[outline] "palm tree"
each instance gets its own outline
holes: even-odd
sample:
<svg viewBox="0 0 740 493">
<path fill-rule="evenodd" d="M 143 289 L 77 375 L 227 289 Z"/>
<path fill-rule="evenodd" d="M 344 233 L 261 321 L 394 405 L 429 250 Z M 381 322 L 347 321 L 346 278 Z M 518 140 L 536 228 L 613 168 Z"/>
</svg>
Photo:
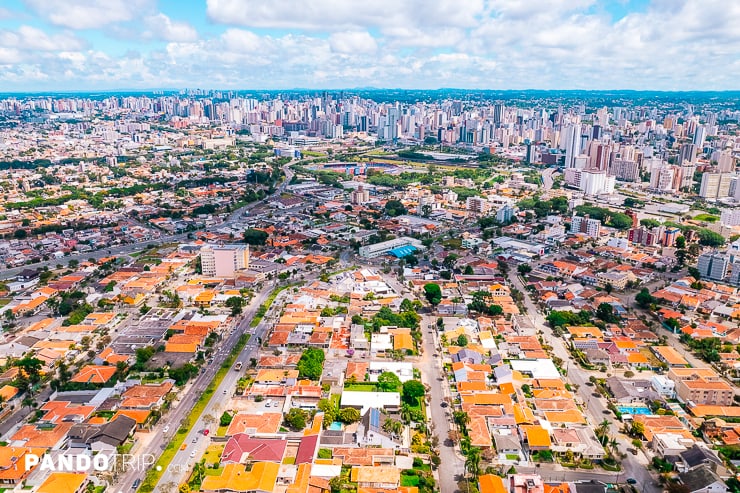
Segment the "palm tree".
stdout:
<svg viewBox="0 0 740 493">
<path fill-rule="evenodd" d="M 408 424 L 409 423 L 410 423 L 412 418 L 413 412 L 412 408 L 407 404 L 403 404 L 400 411 L 400 416 L 404 423 Z"/>
<path fill-rule="evenodd" d="M 608 444 L 609 446 L 612 450 L 615 456 L 618 455 L 619 451 L 619 443 L 616 438 L 612 437 L 609 440 Z"/>
<path fill-rule="evenodd" d="M 595 434 L 600 438 L 602 445 L 605 445 L 606 440 L 604 440 L 608 432 L 610 426 L 610 422 L 608 420 L 604 419 L 595 430 Z"/>
<path fill-rule="evenodd" d="M 388 433 L 395 435 L 399 435 L 403 429 L 403 424 L 399 421 L 391 418 L 387 418 L 384 422 L 382 426 L 383 430 Z"/>
<path fill-rule="evenodd" d="M 480 472 L 481 450 L 476 447 L 469 448 L 466 456 L 465 465 L 466 470 L 474 477 L 478 476 Z"/>
</svg>

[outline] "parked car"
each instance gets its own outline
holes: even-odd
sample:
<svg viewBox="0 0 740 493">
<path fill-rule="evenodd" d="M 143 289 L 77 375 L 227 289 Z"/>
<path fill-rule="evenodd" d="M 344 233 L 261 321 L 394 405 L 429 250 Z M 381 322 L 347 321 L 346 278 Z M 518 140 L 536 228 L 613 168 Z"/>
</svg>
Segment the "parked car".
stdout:
<svg viewBox="0 0 740 493">
<path fill-rule="evenodd" d="M 206 428 L 206 429 L 203 430 L 203 434 L 204 436 L 208 436 L 210 432 L 210 430 Z"/>
<path fill-rule="evenodd" d="M 629 478 L 625 481 L 629 484 L 632 485 L 637 484 L 637 480 L 633 478 Z"/>
</svg>

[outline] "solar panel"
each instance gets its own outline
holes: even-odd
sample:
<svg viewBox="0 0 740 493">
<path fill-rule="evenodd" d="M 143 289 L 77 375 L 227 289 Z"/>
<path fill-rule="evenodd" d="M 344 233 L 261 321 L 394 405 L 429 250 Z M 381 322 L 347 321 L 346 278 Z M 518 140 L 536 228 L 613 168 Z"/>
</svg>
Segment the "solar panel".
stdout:
<svg viewBox="0 0 740 493">
<path fill-rule="evenodd" d="M 380 427 L 380 413 L 377 409 L 373 408 L 369 411 L 371 412 L 370 419 L 370 423 L 371 427 L 378 428 Z"/>
</svg>

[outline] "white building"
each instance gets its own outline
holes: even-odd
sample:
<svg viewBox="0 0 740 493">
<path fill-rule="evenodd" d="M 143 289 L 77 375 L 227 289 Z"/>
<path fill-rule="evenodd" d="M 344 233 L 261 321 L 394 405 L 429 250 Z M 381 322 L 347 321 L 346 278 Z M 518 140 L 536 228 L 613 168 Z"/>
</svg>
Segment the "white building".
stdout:
<svg viewBox="0 0 740 493">
<path fill-rule="evenodd" d="M 214 277 L 233 277 L 237 271 L 249 269 L 249 245 L 207 245 L 200 248 L 201 265 L 203 275 Z"/>
<path fill-rule="evenodd" d="M 726 209 L 721 212 L 720 218 L 722 225 L 729 226 L 731 227 L 740 225 L 740 209 Z"/>
<path fill-rule="evenodd" d="M 651 384 L 653 388 L 658 394 L 669 399 L 674 399 L 676 394 L 675 393 L 675 382 L 663 375 L 654 375 L 651 379 Z"/>
<path fill-rule="evenodd" d="M 572 218 L 570 232 L 576 234 L 585 234 L 590 237 L 597 238 L 600 236 L 601 228 L 601 224 L 600 220 L 590 218 L 587 216 L 578 216 L 574 215 Z"/>
<path fill-rule="evenodd" d="M 362 246 L 359 250 L 359 255 L 366 258 L 375 258 L 386 254 L 396 248 L 407 246 L 412 246 L 419 250 L 423 249 L 423 246 L 421 242 L 413 238 L 407 237 L 398 238 L 374 244 Z"/>
</svg>

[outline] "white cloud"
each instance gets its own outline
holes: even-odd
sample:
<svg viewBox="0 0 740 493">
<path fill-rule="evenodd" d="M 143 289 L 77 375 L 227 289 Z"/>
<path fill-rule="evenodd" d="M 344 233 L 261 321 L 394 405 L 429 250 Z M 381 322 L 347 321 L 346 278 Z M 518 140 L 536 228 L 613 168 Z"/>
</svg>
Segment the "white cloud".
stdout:
<svg viewBox="0 0 740 493">
<path fill-rule="evenodd" d="M 740 28 L 740 3 L 723 0 L 655 0 L 643 11 L 628 13 L 615 22 L 597 0 L 378 0 L 371 2 L 316 0 L 265 2 L 261 0 L 207 0 L 207 16 L 219 26 L 199 33 L 177 12 L 158 13 L 156 0 L 24 0 L 39 17 L 54 25 L 72 29 L 105 29 L 104 33 L 143 51 L 116 56 L 84 41 L 75 32 L 24 26 L 0 31 L 0 85 L 18 84 L 21 76 L 51 84 L 78 81 L 78 86 L 115 87 L 207 86 L 236 88 L 255 87 L 351 87 L 368 85 L 394 87 L 716 89 L 733 89 L 740 78 Z M 162 49 L 138 42 L 166 40 Z"/>
<path fill-rule="evenodd" d="M 185 22 L 174 21 L 166 15 L 161 13 L 145 18 L 145 23 L 150 30 L 148 36 L 157 39 L 173 42 L 188 42 L 198 40 L 198 33 L 191 25 Z"/>
<path fill-rule="evenodd" d="M 334 33 L 330 36 L 329 41 L 332 51 L 339 53 L 349 54 L 366 53 L 374 53 L 377 49 L 377 41 L 367 31 L 346 31 L 342 32 Z"/>
<path fill-rule="evenodd" d="M 407 0 L 400 2 L 396 0 L 356 1 L 336 0 L 303 0 L 298 3 L 290 1 L 274 2 L 266 2 L 262 0 L 207 0 L 207 11 L 209 18 L 215 22 L 230 25 L 238 25 L 247 27 L 336 31 L 351 28 L 363 28 L 404 25 L 409 26 L 475 26 L 476 17 L 483 12 L 484 5 L 483 0 Z"/>
<path fill-rule="evenodd" d="M 48 35 L 42 30 L 29 26 L 20 26 L 16 31 L 8 30 L 0 30 L 0 45 L 20 52 L 72 50 L 80 50 L 87 44 L 73 34 L 66 32 L 52 35 Z"/>
<path fill-rule="evenodd" d="M 153 9 L 155 0 L 65 0 L 25 0 L 26 4 L 37 14 L 53 24 L 73 29 L 94 29 L 103 27 L 113 23 L 129 21 L 139 16 L 144 12 Z"/>
</svg>

